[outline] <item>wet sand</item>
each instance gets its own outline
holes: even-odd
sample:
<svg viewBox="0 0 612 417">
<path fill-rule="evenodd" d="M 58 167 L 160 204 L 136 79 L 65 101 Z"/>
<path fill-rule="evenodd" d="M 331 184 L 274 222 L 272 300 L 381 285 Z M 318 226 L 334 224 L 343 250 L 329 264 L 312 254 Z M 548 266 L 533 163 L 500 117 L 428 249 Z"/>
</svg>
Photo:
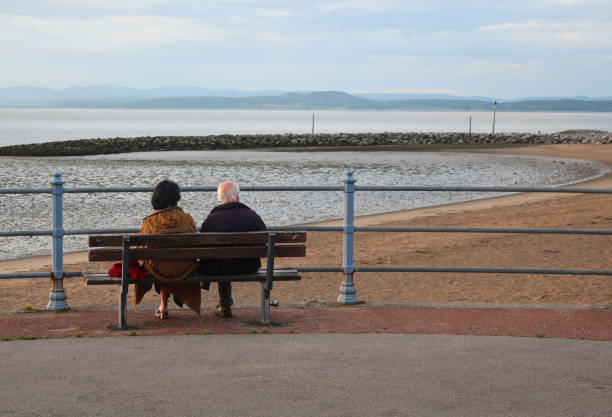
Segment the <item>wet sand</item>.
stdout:
<svg viewBox="0 0 612 417">
<path fill-rule="evenodd" d="M 448 266 L 592 269 L 612 269 L 612 236 L 487 234 L 461 233 L 381 233 L 361 232 L 355 234 L 355 263 L 365 265 Z M 434 303 L 460 302 L 465 303 L 562 304 L 612 306 L 612 277 L 592 276 L 411 273 L 359 273 L 354 276 L 358 299 L 367 302 Z M 427 208 L 360 217 L 355 221 L 359 225 L 412 226 L 511 227 L 544 227 L 612 229 L 612 196 L 527 193 Z M 343 277 L 341 273 L 304 273 L 302 282 L 276 283 L 272 296 L 285 304 L 332 303 L 336 300 Z M 46 308 L 50 286 L 49 279 L 13 279 L 0 282 L 1 312 Z M 470 152 L 483 152 L 576 158 L 596 161 L 612 166 L 612 145 L 536 145 L 538 146 L 470 149 Z M 281 265 L 342 265 L 342 235 L 337 232 L 310 232 L 308 238 L 308 257 L 296 260 L 282 260 Z M 65 286 L 70 308 L 82 310 L 115 308 L 118 300 L 118 287 L 87 287 L 81 278 L 66 278 Z M 0 262 L 0 272 L 49 271 L 51 262 L 48 256 Z M 254 305 L 259 301 L 259 284 L 234 284 L 235 306 Z M 93 265 L 86 261 L 86 252 L 65 254 L 65 270 L 106 269 L 109 263 Z M 612 188 L 612 173 L 580 185 L 589 187 Z M 159 300 L 153 293 L 147 295 L 140 309 L 152 308 Z M 208 306 L 216 303 L 214 287 L 212 291 L 203 293 L 203 303 Z M 333 221 L 324 224 L 341 224 Z"/>
</svg>

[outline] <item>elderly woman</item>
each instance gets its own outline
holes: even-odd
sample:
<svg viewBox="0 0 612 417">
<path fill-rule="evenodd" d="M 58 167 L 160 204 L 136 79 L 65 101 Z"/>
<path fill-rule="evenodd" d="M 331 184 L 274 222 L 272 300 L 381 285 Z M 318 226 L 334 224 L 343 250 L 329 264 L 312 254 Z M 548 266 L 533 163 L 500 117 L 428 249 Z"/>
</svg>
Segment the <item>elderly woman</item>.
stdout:
<svg viewBox="0 0 612 417">
<path fill-rule="evenodd" d="M 182 304 L 182 301 L 195 312 L 200 314 L 201 295 L 199 283 L 187 284 L 180 284 L 172 282 L 188 276 L 196 267 L 194 260 L 145 260 L 142 266 L 152 275 L 164 284 L 159 285 L 160 305 L 155 315 L 163 320 L 168 318 L 168 299 L 170 295 L 174 296 L 176 302 Z M 157 185 L 153 193 L 151 200 L 154 212 L 143 220 L 139 233 L 148 234 L 192 233 L 197 231 L 192 217 L 177 206 L 180 196 L 179 186 L 172 181 L 164 180 Z M 145 293 L 151 289 L 151 284 L 145 284 L 140 282 L 135 285 L 134 307 L 141 301 Z"/>
</svg>

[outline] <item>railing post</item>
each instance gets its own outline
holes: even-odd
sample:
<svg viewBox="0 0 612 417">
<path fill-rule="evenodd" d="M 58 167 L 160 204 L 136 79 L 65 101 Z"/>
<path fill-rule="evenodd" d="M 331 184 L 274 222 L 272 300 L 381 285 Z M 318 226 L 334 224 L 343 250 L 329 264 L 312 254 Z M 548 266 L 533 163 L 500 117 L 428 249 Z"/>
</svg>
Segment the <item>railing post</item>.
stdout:
<svg viewBox="0 0 612 417">
<path fill-rule="evenodd" d="M 52 230 L 53 246 L 52 252 L 53 262 L 53 269 L 51 273 L 52 285 L 52 289 L 49 295 L 50 300 L 47 307 L 48 310 L 68 310 L 69 308 L 66 295 L 63 286 L 64 271 L 63 268 L 63 238 L 64 234 L 63 223 L 63 196 L 64 190 L 63 186 L 64 182 L 61 177 L 61 172 L 54 173 L 54 178 L 51 182 L 53 198 L 53 226 Z"/>
<path fill-rule="evenodd" d="M 353 262 L 354 246 L 354 200 L 355 184 L 356 180 L 353 177 L 353 172 L 349 169 L 344 180 L 345 205 L 344 210 L 343 241 L 343 268 L 345 276 L 344 281 L 340 288 L 340 294 L 336 302 L 343 304 L 357 304 L 359 301 L 356 295 L 356 290 L 353 282 L 354 266 Z"/>
</svg>

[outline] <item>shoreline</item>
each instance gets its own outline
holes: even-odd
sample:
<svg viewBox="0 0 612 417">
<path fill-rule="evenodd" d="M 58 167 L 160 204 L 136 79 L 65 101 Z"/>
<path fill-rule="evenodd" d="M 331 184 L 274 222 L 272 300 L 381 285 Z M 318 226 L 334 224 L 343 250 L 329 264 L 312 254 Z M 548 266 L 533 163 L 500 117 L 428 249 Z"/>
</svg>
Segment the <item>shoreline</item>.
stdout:
<svg viewBox="0 0 612 417">
<path fill-rule="evenodd" d="M 576 194 L 530 193 L 518 193 L 509 195 L 484 198 L 462 202 L 451 203 L 434 206 L 359 216 L 355 216 L 355 226 L 374 226 L 432 217 L 512 206 L 574 196 Z M 464 152 L 480 153 L 509 154 L 577 159 L 602 163 L 612 169 L 612 145 L 574 144 L 552 144 L 519 146 L 515 145 L 495 144 L 495 145 L 472 147 Z M 0 261 L 0 273 L 27 272 L 33 272 L 51 265 L 52 261 L 51 255 L 34 256 Z M 612 172 L 596 178 L 564 186 L 580 186 L 590 188 L 612 188 Z M 64 266 L 87 262 L 87 251 L 64 252 Z M 297 225 L 312 226 L 342 226 L 343 219 L 333 219 L 326 221 L 303 223 Z M 417 151 L 458 152 L 455 146 L 447 147 L 434 145 Z M 323 148 L 328 152 L 333 149 Z M 367 151 L 360 146 L 359 150 Z M 303 150 L 314 150 L 311 148 Z M 394 150 L 399 150 L 399 146 Z"/>
</svg>

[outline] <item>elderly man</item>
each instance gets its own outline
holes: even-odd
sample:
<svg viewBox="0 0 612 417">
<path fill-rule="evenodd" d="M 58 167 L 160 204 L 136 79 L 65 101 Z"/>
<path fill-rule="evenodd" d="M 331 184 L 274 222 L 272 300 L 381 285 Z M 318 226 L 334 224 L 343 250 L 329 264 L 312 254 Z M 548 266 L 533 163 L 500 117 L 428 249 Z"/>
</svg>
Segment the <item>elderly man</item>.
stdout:
<svg viewBox="0 0 612 417">
<path fill-rule="evenodd" d="M 238 232 L 261 231 L 267 230 L 266 226 L 258 214 L 240 202 L 238 185 L 231 181 L 224 181 L 218 186 L 217 193 L 218 200 L 221 204 L 213 208 L 200 227 L 201 232 Z M 260 258 L 244 258 L 246 259 L 210 260 L 199 264 L 199 272 L 205 274 L 232 275 L 255 272 L 261 265 Z M 219 302 L 214 313 L 221 317 L 232 317 L 231 308 L 233 301 L 231 293 L 231 282 L 218 282 Z"/>
</svg>

